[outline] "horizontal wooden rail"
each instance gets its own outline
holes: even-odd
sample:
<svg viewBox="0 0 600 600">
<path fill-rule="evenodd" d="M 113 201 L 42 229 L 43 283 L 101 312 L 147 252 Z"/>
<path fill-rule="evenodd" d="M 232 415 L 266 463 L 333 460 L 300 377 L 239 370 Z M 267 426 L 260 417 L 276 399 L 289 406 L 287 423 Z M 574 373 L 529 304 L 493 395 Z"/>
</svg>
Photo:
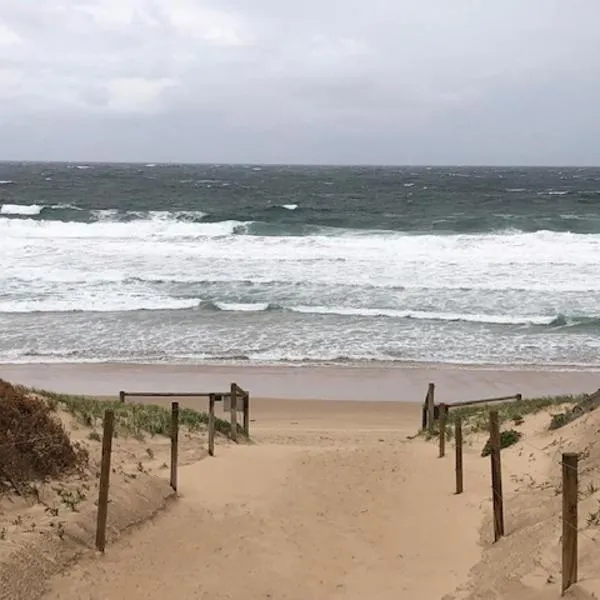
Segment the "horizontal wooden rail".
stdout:
<svg viewBox="0 0 600 600">
<path fill-rule="evenodd" d="M 174 392 L 120 392 L 120 396 L 125 397 L 178 397 L 182 398 L 189 397 L 205 397 L 209 398 L 213 394 L 218 399 L 227 396 L 231 396 L 230 392 L 223 393 L 201 392 L 182 392 L 178 393 Z"/>
<path fill-rule="evenodd" d="M 476 400 L 452 403 L 447 405 L 447 409 L 483 404 L 488 403 L 492 403 L 505 401 L 514 400 L 518 401 L 522 399 L 522 394 L 516 394 L 514 395 L 485 399 Z"/>
</svg>

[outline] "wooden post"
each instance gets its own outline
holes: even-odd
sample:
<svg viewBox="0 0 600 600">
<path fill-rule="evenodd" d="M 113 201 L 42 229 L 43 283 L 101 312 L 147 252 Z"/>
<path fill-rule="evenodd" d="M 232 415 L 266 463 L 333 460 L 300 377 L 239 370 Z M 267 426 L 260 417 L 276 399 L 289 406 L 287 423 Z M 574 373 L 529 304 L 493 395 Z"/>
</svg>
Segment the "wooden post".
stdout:
<svg viewBox="0 0 600 600">
<path fill-rule="evenodd" d="M 429 383 L 428 390 L 426 398 L 427 406 L 427 420 L 428 430 L 431 435 L 434 430 L 434 403 L 435 387 L 434 383 Z"/>
<path fill-rule="evenodd" d="M 232 441 L 237 442 L 237 386 L 234 382 L 231 385 L 231 404 L 230 411 L 231 433 L 231 437 Z"/>
<path fill-rule="evenodd" d="M 114 427 L 114 412 L 106 409 L 104 417 L 102 447 L 101 468 L 99 487 L 96 539 L 96 547 L 98 551 L 104 552 L 106 544 L 106 529 L 109 489 L 111 461 L 112 443 Z"/>
<path fill-rule="evenodd" d="M 428 411 L 427 402 L 427 396 L 422 407 L 422 423 L 421 430 L 424 431 L 427 427 L 427 409 Z"/>
<path fill-rule="evenodd" d="M 578 455 L 574 453 L 562 453 L 562 483 L 563 495 L 562 518 L 563 525 L 562 532 L 562 594 L 571 586 L 577 582 L 578 576 L 578 473 Z"/>
<path fill-rule="evenodd" d="M 461 494 L 463 491 L 463 450 L 462 427 L 462 420 L 460 417 L 455 420 L 455 460 L 456 482 L 456 494 Z"/>
<path fill-rule="evenodd" d="M 444 404 L 440 404 L 439 411 L 439 450 L 439 457 L 441 458 L 445 457 L 446 426 L 447 418 L 447 406 Z"/>
<path fill-rule="evenodd" d="M 125 393 L 124 391 L 120 391 L 119 394 L 119 398 L 121 403 L 124 403 L 125 401 Z"/>
<path fill-rule="evenodd" d="M 209 399 L 209 409 L 208 432 L 208 450 L 210 456 L 214 456 L 215 428 L 215 398 L 214 394 L 210 394 Z"/>
<path fill-rule="evenodd" d="M 179 422 L 179 402 L 172 402 L 171 426 L 170 431 L 171 447 L 170 484 L 173 490 L 177 492 L 178 472 L 178 444 Z"/>
<path fill-rule="evenodd" d="M 490 411 L 490 433 L 491 455 L 491 470 L 492 484 L 494 523 L 494 542 L 498 541 L 504 534 L 503 494 L 502 489 L 501 464 L 500 451 L 501 453 L 500 440 L 500 435 L 498 413 L 497 411 Z"/>
<path fill-rule="evenodd" d="M 250 416 L 250 402 L 249 393 L 247 392 L 244 397 L 243 402 L 243 427 L 246 438 L 249 438 Z"/>
</svg>

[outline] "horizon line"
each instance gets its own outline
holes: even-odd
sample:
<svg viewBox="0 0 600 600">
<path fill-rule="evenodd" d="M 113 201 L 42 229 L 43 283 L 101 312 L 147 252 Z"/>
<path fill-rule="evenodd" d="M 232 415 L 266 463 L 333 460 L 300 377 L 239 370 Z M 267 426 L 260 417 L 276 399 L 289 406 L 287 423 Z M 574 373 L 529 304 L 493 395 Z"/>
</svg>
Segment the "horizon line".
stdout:
<svg viewBox="0 0 600 600">
<path fill-rule="evenodd" d="M 217 161 L 211 162 L 138 160 L 134 161 L 69 160 L 5 159 L 0 159 L 0 164 L 65 164 L 88 165 L 140 165 L 145 166 L 149 165 L 162 166 L 213 166 L 217 167 L 224 166 L 244 167 L 248 166 L 257 167 L 291 167 L 356 168 L 465 168 L 500 169 L 504 168 L 517 169 L 558 169 L 562 168 L 569 169 L 589 169 L 600 168 L 600 165 L 590 164 L 498 164 L 435 163 L 324 163 L 286 162 L 240 162 L 236 161 L 230 162 Z"/>
</svg>

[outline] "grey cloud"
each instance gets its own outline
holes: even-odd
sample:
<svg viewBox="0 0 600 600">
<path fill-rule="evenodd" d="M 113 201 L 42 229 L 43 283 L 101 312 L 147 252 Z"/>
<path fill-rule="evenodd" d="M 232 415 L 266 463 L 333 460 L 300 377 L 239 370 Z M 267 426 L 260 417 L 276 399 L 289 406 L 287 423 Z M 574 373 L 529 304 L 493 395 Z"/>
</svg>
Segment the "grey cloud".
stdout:
<svg viewBox="0 0 600 600">
<path fill-rule="evenodd" d="M 490 2 L 431 0 L 344 0 L 285 2 L 271 0 L 56 0 L 0 0 L 0 159 L 289 162 L 585 164 L 600 163 L 598 106 L 600 102 L 600 38 L 597 34 L 600 6 L 595 0 L 542 0 Z"/>
</svg>

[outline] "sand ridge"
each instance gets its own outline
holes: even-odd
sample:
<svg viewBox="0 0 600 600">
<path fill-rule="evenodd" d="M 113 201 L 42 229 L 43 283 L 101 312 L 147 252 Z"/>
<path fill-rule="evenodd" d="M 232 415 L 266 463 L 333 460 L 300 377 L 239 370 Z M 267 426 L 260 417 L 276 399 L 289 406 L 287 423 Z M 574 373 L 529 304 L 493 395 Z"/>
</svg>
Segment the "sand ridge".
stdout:
<svg viewBox="0 0 600 600">
<path fill-rule="evenodd" d="M 167 512 L 114 545 L 101 560 L 86 559 L 56 581 L 45 598 L 51 599 L 160 598 L 279 598 L 292 600 L 310 598 L 438 598 L 467 579 L 470 568 L 480 558 L 479 533 L 481 495 L 471 490 L 460 498 L 453 495 L 453 470 L 435 458 L 435 447 L 422 441 L 408 441 L 407 436 L 415 433 L 419 407 L 401 404 L 403 419 L 390 421 L 390 409 L 370 412 L 368 427 L 354 417 L 365 409 L 340 405 L 337 411 L 329 407 L 320 413 L 317 406 L 302 408 L 297 404 L 284 418 L 265 412 L 257 415 L 254 431 L 255 444 L 220 449 L 215 458 L 180 469 L 180 499 Z M 325 429 L 329 410 L 335 411 L 338 428 Z M 431 577 L 431 572 L 444 570 L 444 577 Z"/>
<path fill-rule="evenodd" d="M 413 437 L 420 423 L 420 405 L 403 403 L 312 402 L 263 400 L 255 402 L 252 415 L 253 443 L 248 445 L 218 444 L 216 458 L 198 461 L 201 456 L 192 452 L 180 470 L 180 497 L 164 513 L 110 544 L 104 557 L 88 555 L 59 577 L 49 579 L 45 600 L 189 599 L 359 599 L 525 600 L 560 597 L 560 456 L 563 451 L 582 451 L 580 483 L 580 581 L 569 593 L 569 598 L 593 598 L 600 590 L 597 528 L 586 520 L 600 505 L 600 446 L 597 442 L 600 414 L 590 413 L 559 430 L 548 432 L 549 412 L 527 417 L 521 426 L 523 440 L 502 452 L 507 537 L 492 545 L 489 460 L 480 457 L 486 434 L 468 435 L 465 448 L 465 494 L 455 496 L 451 442 L 443 459 L 437 458 L 437 444 Z M 158 468 L 156 477 L 167 476 Z"/>
</svg>

